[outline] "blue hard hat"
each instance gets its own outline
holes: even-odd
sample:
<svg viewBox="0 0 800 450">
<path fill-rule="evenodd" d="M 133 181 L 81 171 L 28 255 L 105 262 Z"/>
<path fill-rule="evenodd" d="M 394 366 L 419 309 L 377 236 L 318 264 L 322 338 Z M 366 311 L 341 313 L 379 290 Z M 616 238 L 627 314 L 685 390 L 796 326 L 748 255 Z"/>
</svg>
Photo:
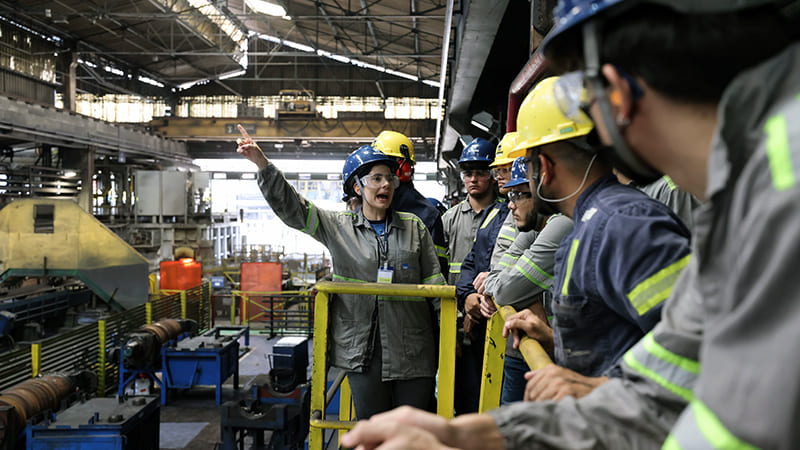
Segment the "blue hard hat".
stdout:
<svg viewBox="0 0 800 450">
<path fill-rule="evenodd" d="M 474 138 L 464 149 L 458 162 L 459 164 L 470 162 L 486 163 L 487 165 L 493 162 L 495 154 L 495 145 L 483 138 Z"/>
<path fill-rule="evenodd" d="M 356 195 L 352 190 L 352 177 L 361 167 L 370 166 L 379 162 L 387 165 L 393 173 L 397 170 L 398 164 L 395 160 L 386 155 L 382 152 L 369 145 L 364 145 L 351 153 L 346 159 L 343 168 L 343 188 L 345 193 L 349 195 Z"/>
<path fill-rule="evenodd" d="M 525 157 L 519 157 L 514 160 L 512 165 L 511 174 L 511 179 L 502 187 L 509 188 L 522 184 L 527 184 L 529 180 L 528 171 L 528 166 L 525 160 Z"/>
<path fill-rule="evenodd" d="M 553 25 L 550 31 L 545 37 L 540 46 L 541 51 L 546 54 L 551 41 L 574 27 L 618 4 L 625 7 L 636 4 L 652 4 L 661 5 L 682 13 L 691 14 L 724 13 L 758 6 L 771 3 L 778 3 L 780 0 L 740 0 L 736 1 L 728 0 L 559 0 L 553 12 Z M 619 8 L 620 11 L 627 8 Z"/>
</svg>

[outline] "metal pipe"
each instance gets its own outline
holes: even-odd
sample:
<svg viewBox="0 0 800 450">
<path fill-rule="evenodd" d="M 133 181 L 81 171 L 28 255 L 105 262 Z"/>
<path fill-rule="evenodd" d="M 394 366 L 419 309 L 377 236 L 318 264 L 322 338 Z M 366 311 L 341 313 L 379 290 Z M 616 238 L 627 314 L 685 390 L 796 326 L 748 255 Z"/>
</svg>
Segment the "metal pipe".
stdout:
<svg viewBox="0 0 800 450">
<path fill-rule="evenodd" d="M 545 59 L 538 48 L 510 85 L 507 115 L 507 132 L 511 132 L 516 131 L 517 114 L 522 101 L 527 93 L 528 90 L 543 73 L 547 65 Z"/>
</svg>

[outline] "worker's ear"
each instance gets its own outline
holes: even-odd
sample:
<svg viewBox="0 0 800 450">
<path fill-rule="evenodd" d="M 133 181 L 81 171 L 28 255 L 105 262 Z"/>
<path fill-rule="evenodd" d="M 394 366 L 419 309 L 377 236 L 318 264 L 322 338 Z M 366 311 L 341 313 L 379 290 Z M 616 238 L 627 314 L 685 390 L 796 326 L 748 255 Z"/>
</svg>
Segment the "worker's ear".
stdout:
<svg viewBox="0 0 800 450">
<path fill-rule="evenodd" d="M 543 153 L 539 153 L 537 156 L 539 163 L 539 176 L 540 184 L 545 185 L 552 183 L 555 177 L 555 165 L 550 157 Z"/>
<path fill-rule="evenodd" d="M 612 109 L 617 125 L 622 127 L 628 125 L 633 111 L 634 101 L 632 93 L 632 89 L 629 82 L 618 70 L 614 65 L 606 64 L 602 68 L 602 73 L 609 83 L 609 94 L 608 94 Z"/>
<path fill-rule="evenodd" d="M 360 187 L 358 182 L 354 182 L 353 187 L 355 193 L 359 196 L 363 195 L 362 194 Z"/>
</svg>

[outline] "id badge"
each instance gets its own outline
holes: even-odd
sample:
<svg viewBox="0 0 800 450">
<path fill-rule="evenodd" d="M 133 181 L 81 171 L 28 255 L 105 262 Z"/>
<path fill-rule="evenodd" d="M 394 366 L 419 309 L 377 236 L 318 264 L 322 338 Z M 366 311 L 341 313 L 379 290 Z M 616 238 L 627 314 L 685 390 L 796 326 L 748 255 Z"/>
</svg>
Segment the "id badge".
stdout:
<svg viewBox="0 0 800 450">
<path fill-rule="evenodd" d="M 393 268 L 379 268 L 377 276 L 377 283 L 392 283 L 393 275 Z"/>
</svg>

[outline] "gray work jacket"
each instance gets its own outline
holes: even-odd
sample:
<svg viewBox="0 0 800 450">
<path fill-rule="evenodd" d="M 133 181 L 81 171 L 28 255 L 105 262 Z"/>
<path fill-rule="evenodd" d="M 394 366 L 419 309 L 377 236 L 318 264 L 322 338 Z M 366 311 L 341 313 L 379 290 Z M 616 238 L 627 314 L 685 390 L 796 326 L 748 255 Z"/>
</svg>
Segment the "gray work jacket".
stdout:
<svg viewBox="0 0 800 450">
<path fill-rule="evenodd" d="M 375 331 L 379 329 L 379 340 L 382 350 L 382 379 L 393 380 L 435 376 L 437 365 L 433 309 L 438 310 L 438 299 L 428 300 L 424 298 L 353 295 L 336 295 L 329 304 L 330 364 L 349 371 L 363 371 L 371 358 L 371 345 Z M 271 164 L 256 177 L 262 193 L 278 217 L 289 226 L 310 235 L 327 247 L 331 254 L 334 281 L 377 282 L 379 264 L 378 235 L 361 213 L 322 210 L 298 194 L 274 165 Z M 393 270 L 393 283 L 428 284 L 444 284 L 431 236 L 419 218 L 411 213 L 393 211 L 388 229 L 388 264 Z"/>
<path fill-rule="evenodd" d="M 660 448 L 669 434 L 671 448 L 756 448 L 793 449 L 800 441 L 799 386 L 800 362 L 794 346 L 800 339 L 800 212 L 800 71 L 800 44 L 794 44 L 777 56 L 739 75 L 726 89 L 718 108 L 718 126 L 712 139 L 706 202 L 695 212 L 692 259 L 682 273 L 662 311 L 662 321 L 624 356 L 623 377 L 611 380 L 579 400 L 569 397 L 559 402 L 509 405 L 490 412 L 500 429 L 507 448 L 634 449 Z"/>
<path fill-rule="evenodd" d="M 478 228 L 481 223 L 481 212 L 475 212 L 469 202 L 466 199 L 447 210 L 442 217 L 445 239 L 450 259 L 447 277 L 448 284 L 455 285 L 460 278 L 461 265 L 467 254 L 471 251 Z"/>
</svg>

